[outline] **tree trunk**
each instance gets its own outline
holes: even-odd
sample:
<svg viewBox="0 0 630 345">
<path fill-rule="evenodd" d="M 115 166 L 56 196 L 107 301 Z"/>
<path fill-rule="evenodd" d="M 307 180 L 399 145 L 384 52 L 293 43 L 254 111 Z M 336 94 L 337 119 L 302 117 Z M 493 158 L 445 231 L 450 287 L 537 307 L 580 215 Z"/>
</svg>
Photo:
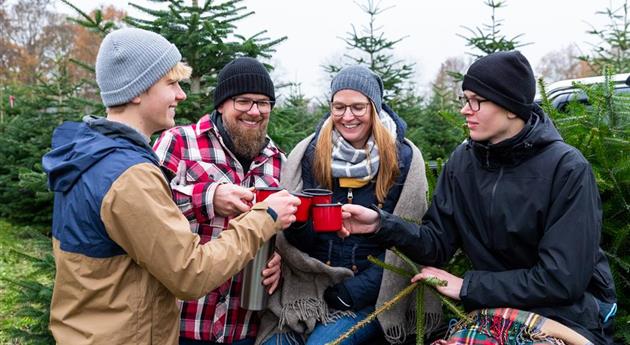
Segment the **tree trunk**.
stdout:
<svg viewBox="0 0 630 345">
<path fill-rule="evenodd" d="M 200 91 L 200 77 L 191 77 L 191 93 L 199 93 Z"/>
</svg>

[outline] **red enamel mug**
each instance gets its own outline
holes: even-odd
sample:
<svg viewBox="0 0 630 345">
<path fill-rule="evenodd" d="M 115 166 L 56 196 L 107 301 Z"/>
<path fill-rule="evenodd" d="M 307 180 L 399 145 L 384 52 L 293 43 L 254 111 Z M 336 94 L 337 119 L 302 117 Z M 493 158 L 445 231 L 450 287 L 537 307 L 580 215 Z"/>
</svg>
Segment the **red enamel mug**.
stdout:
<svg viewBox="0 0 630 345">
<path fill-rule="evenodd" d="M 340 203 L 334 204 L 314 204 L 312 208 L 312 220 L 313 230 L 316 232 L 335 232 L 341 230 L 342 224 L 342 206 Z"/>
<path fill-rule="evenodd" d="M 282 188 L 276 187 L 255 187 L 255 202 L 259 202 L 263 201 L 272 194 L 276 192 L 278 192 L 282 190 Z"/>
<path fill-rule="evenodd" d="M 296 222 L 300 222 L 303 223 L 307 222 L 310 216 L 310 212 L 312 200 L 313 197 L 310 195 L 302 193 L 292 193 L 292 195 L 300 199 L 300 204 L 297 209 L 295 213 L 296 218 Z"/>
<path fill-rule="evenodd" d="M 313 196 L 311 204 L 331 204 L 332 202 L 332 191 L 331 191 L 327 189 L 319 189 L 314 188 L 310 189 L 304 189 L 302 193 Z"/>
</svg>

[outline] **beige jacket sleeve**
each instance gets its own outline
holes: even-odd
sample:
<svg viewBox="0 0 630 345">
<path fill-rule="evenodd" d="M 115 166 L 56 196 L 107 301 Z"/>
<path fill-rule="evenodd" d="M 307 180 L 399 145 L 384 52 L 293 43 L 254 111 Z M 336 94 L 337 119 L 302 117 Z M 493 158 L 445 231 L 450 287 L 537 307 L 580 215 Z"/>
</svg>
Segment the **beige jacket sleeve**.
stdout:
<svg viewBox="0 0 630 345">
<path fill-rule="evenodd" d="M 263 202 L 256 204 L 251 210 L 232 220 L 226 230 L 221 233 L 219 237 L 203 245 L 200 244 L 199 236 L 191 232 L 188 222 L 172 200 L 167 183 L 159 169 L 150 163 L 134 165 L 123 173 L 112 185 L 103 200 L 101 208 L 101 218 L 111 239 L 121 246 L 136 263 L 147 270 L 180 299 L 196 299 L 210 292 L 242 269 L 255 255 L 260 246 L 281 228 L 280 224 L 274 221 L 266 211 L 268 206 Z"/>
</svg>

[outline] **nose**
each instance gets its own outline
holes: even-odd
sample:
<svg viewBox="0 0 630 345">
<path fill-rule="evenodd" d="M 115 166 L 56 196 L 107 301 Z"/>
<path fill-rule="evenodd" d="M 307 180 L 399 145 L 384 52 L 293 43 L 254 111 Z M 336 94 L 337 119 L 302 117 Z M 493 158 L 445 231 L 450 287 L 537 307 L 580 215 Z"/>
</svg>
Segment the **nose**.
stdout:
<svg viewBox="0 0 630 345">
<path fill-rule="evenodd" d="M 177 86 L 176 96 L 176 100 L 177 100 L 180 102 L 186 99 L 187 97 L 186 93 L 183 90 L 179 84 L 179 82 Z"/>
<path fill-rule="evenodd" d="M 342 118 L 345 119 L 346 119 L 346 116 L 348 116 L 347 120 L 353 120 L 355 116 L 354 115 L 351 110 L 350 107 L 346 107 L 343 114 Z"/>
<path fill-rule="evenodd" d="M 250 109 L 247 113 L 251 115 L 260 115 L 261 113 L 258 107 L 258 105 L 257 103 L 253 103 L 251 108 Z"/>
<path fill-rule="evenodd" d="M 474 113 L 470 107 L 468 103 L 465 103 L 460 110 L 460 114 L 464 116 L 465 117 L 472 115 Z"/>
</svg>

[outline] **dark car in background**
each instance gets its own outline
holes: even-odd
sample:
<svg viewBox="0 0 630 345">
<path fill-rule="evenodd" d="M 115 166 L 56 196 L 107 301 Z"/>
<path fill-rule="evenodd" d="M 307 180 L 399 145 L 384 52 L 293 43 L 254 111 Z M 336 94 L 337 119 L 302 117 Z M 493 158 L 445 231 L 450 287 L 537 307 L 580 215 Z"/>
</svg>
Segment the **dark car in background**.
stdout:
<svg viewBox="0 0 630 345">
<path fill-rule="evenodd" d="M 596 77 L 592 77 L 575 79 L 571 79 L 554 82 L 549 84 L 545 87 L 547 95 L 552 105 L 557 109 L 561 111 L 572 101 L 577 101 L 588 105 L 587 95 L 581 90 L 575 87 L 573 83 L 577 82 L 584 85 L 592 85 L 605 82 L 605 77 L 601 76 Z M 615 92 L 620 93 L 630 93 L 630 73 L 625 73 L 623 74 L 616 74 L 611 76 L 612 82 L 613 80 Z M 543 101 L 539 93 L 534 100 L 539 104 Z"/>
</svg>

